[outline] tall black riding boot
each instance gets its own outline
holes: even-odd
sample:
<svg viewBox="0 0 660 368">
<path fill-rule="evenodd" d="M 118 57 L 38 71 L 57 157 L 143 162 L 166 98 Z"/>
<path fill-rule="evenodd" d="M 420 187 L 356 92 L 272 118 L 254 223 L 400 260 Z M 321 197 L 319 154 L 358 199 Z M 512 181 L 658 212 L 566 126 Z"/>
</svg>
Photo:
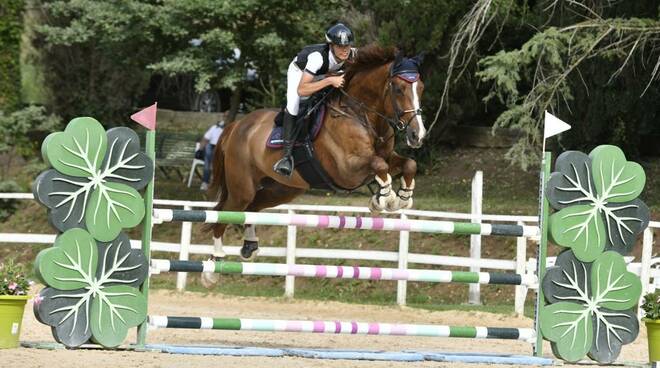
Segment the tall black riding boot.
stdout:
<svg viewBox="0 0 660 368">
<path fill-rule="evenodd" d="M 281 175 L 289 177 L 293 174 L 294 164 L 292 153 L 293 145 L 295 141 L 294 133 L 296 116 L 290 114 L 285 109 L 283 120 L 283 142 L 284 140 L 283 157 L 278 161 L 277 161 L 273 167 L 274 171 Z"/>
</svg>

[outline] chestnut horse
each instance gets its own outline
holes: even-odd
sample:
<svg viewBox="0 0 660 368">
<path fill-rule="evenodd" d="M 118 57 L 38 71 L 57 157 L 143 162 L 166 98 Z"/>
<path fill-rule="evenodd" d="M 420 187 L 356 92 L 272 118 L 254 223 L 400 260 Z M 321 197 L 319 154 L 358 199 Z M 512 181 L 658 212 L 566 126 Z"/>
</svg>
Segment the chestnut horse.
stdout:
<svg viewBox="0 0 660 368">
<path fill-rule="evenodd" d="M 396 130 L 405 130 L 407 145 L 416 148 L 420 147 L 426 132 L 421 115 L 420 103 L 423 87 L 417 68 L 421 58 L 404 59 L 396 49 L 371 45 L 358 50 L 357 58 L 346 69 L 344 91 L 335 90 L 333 98 L 328 100 L 324 123 L 314 143 L 317 159 L 336 186 L 356 189 L 374 177 L 381 189 L 371 198 L 369 206 L 372 211 L 392 211 L 412 207 L 412 192 L 417 168 L 414 160 L 400 156 L 394 150 Z M 281 156 L 281 150 L 266 147 L 278 109 L 260 109 L 250 113 L 226 127 L 215 150 L 210 193 L 217 193 L 219 201 L 214 210 L 255 212 L 289 202 L 309 189 L 309 185 L 296 170 L 290 178 L 279 175 L 273 171 L 273 165 Z M 256 253 L 258 241 L 252 225 L 245 227 L 244 245 L 240 255 L 245 259 L 251 259 Z M 227 224 L 214 224 L 214 258 L 223 257 L 222 238 Z M 392 176 L 402 173 L 400 188 L 395 193 L 392 187 Z"/>
</svg>

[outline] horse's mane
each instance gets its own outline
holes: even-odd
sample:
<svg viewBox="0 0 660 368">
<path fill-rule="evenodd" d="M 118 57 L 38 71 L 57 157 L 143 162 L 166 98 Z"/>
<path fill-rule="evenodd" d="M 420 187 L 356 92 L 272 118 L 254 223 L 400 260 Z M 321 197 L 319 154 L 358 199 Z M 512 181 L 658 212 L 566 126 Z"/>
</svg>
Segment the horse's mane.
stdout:
<svg viewBox="0 0 660 368">
<path fill-rule="evenodd" d="M 383 47 L 377 44 L 370 44 L 358 49 L 356 58 L 347 66 L 345 77 L 345 84 L 348 85 L 353 77 L 360 72 L 384 65 L 395 60 L 398 50 L 394 47 Z"/>
</svg>

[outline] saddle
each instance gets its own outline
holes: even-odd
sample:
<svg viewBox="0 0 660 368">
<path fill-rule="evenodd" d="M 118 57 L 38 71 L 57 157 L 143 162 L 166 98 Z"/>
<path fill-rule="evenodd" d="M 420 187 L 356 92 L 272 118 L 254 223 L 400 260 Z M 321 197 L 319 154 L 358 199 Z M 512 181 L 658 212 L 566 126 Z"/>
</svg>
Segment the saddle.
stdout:
<svg viewBox="0 0 660 368">
<path fill-rule="evenodd" d="M 297 121 L 296 124 L 304 124 L 304 128 L 299 130 L 299 134 L 294 138 L 296 141 L 294 145 L 295 146 L 303 145 L 306 140 L 314 141 L 316 138 L 323 124 L 326 109 L 325 105 L 321 105 L 306 118 L 306 114 L 300 114 L 301 118 L 306 120 L 304 121 Z M 280 149 L 284 146 L 282 127 L 284 110 L 283 108 L 276 116 L 274 120 L 274 125 L 266 144 L 268 148 Z"/>
<path fill-rule="evenodd" d="M 336 185 L 325 171 L 315 156 L 313 142 L 317 137 L 321 129 L 324 122 L 327 107 L 324 103 L 326 96 L 332 91 L 328 89 L 319 92 L 300 104 L 299 119 L 295 124 L 303 124 L 302 129 L 298 129 L 298 134 L 294 137 L 295 141 L 292 154 L 294 159 L 294 168 L 312 188 L 317 189 L 329 190 L 337 192 L 344 191 L 350 191 L 353 189 L 347 189 Z M 284 143 L 282 137 L 282 127 L 284 108 L 275 116 L 273 128 L 266 143 L 267 147 L 273 149 L 279 149 L 283 147 Z"/>
</svg>

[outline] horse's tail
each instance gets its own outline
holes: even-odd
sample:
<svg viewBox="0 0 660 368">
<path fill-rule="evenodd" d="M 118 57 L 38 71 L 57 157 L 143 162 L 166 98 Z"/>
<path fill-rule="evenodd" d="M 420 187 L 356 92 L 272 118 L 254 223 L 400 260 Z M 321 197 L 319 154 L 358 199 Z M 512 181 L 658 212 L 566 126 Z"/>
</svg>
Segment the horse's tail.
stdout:
<svg viewBox="0 0 660 368">
<path fill-rule="evenodd" d="M 225 153 L 227 137 L 231 134 L 232 129 L 235 124 L 228 124 L 225 128 L 214 150 L 213 164 L 212 169 L 212 176 L 208 192 L 210 198 L 215 198 L 217 205 L 213 208 L 216 210 L 220 210 L 227 198 L 228 194 L 225 175 Z"/>
</svg>

